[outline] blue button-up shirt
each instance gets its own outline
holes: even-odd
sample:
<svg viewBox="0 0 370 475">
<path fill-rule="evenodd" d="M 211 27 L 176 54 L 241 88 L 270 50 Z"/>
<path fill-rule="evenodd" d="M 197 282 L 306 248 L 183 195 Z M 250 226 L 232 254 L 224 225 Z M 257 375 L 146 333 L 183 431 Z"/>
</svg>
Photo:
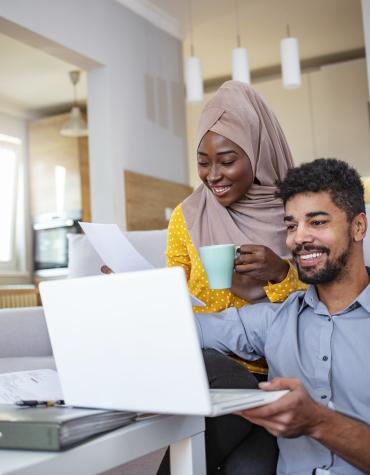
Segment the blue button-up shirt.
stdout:
<svg viewBox="0 0 370 475">
<path fill-rule="evenodd" d="M 368 285 L 350 306 L 334 315 L 330 315 L 326 306 L 319 300 L 314 286 L 310 286 L 307 291 L 293 293 L 282 305 L 266 303 L 245 306 L 241 309 L 231 308 L 217 314 L 203 314 L 196 317 L 202 348 L 213 348 L 225 353 L 233 353 L 247 360 L 256 356 L 265 356 L 269 367 L 269 379 L 276 377 L 297 378 L 301 380 L 313 399 L 323 405 L 364 422 L 370 425 L 370 285 Z M 326 447 L 309 437 L 302 436 L 293 439 L 279 438 L 278 442 L 280 450 L 277 473 L 282 474 L 309 475 L 317 468 L 319 473 L 353 475 L 362 473 L 344 460 L 330 452 Z"/>
</svg>

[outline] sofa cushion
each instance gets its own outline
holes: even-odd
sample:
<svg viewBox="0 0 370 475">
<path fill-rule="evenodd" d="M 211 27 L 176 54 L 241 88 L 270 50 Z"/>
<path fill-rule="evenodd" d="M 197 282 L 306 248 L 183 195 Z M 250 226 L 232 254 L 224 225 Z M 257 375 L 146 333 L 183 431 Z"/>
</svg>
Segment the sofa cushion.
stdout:
<svg viewBox="0 0 370 475">
<path fill-rule="evenodd" d="M 52 356 L 31 357 L 27 356 L 27 357 L 0 358 L 0 374 L 3 373 L 18 371 L 22 371 L 42 369 L 56 369 L 54 359 Z"/>
<path fill-rule="evenodd" d="M 0 310 L 0 358 L 25 357 L 40 357 L 52 355 L 52 351 L 42 307 L 23 307 L 25 308 L 3 309 Z"/>
</svg>

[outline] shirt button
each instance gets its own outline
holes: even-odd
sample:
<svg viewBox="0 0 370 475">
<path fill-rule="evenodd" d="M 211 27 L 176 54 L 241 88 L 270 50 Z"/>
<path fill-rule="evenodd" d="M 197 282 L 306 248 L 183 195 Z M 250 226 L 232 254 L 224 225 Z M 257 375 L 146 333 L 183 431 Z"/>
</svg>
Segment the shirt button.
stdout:
<svg viewBox="0 0 370 475">
<path fill-rule="evenodd" d="M 321 395 L 321 399 L 326 399 L 327 397 L 327 395 Z"/>
<path fill-rule="evenodd" d="M 327 361 L 328 359 L 328 355 L 327 357 L 326 355 L 322 357 L 323 362 L 324 361 Z"/>
</svg>

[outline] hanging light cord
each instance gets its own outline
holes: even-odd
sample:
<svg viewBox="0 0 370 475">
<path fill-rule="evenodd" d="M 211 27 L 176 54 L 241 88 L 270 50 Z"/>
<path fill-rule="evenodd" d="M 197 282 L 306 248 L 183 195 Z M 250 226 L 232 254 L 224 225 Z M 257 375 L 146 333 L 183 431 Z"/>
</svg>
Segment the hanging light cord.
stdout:
<svg viewBox="0 0 370 475">
<path fill-rule="evenodd" d="M 239 21 L 239 9 L 238 0 L 235 0 L 234 4 L 235 6 L 235 19 L 236 33 L 236 37 L 237 47 L 240 48 L 241 46 L 240 24 Z"/>
<path fill-rule="evenodd" d="M 77 83 L 79 82 L 80 76 L 80 71 L 70 71 L 69 76 L 70 74 L 70 79 L 73 85 L 74 95 L 74 105 L 77 106 Z"/>
<path fill-rule="evenodd" d="M 188 12 L 189 20 L 190 46 L 190 55 L 191 57 L 194 56 L 194 49 L 193 34 L 193 30 L 192 11 L 192 4 L 191 0 L 188 0 Z"/>
</svg>

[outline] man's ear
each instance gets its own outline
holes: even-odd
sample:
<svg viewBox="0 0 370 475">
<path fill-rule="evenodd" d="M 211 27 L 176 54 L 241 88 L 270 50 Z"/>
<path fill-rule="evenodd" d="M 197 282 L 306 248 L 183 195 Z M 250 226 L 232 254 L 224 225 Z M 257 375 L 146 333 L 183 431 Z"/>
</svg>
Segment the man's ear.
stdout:
<svg viewBox="0 0 370 475">
<path fill-rule="evenodd" d="M 367 218 L 365 213 L 360 213 L 353 219 L 352 226 L 353 239 L 356 242 L 362 241 L 365 237 L 367 230 L 368 225 Z"/>
</svg>

